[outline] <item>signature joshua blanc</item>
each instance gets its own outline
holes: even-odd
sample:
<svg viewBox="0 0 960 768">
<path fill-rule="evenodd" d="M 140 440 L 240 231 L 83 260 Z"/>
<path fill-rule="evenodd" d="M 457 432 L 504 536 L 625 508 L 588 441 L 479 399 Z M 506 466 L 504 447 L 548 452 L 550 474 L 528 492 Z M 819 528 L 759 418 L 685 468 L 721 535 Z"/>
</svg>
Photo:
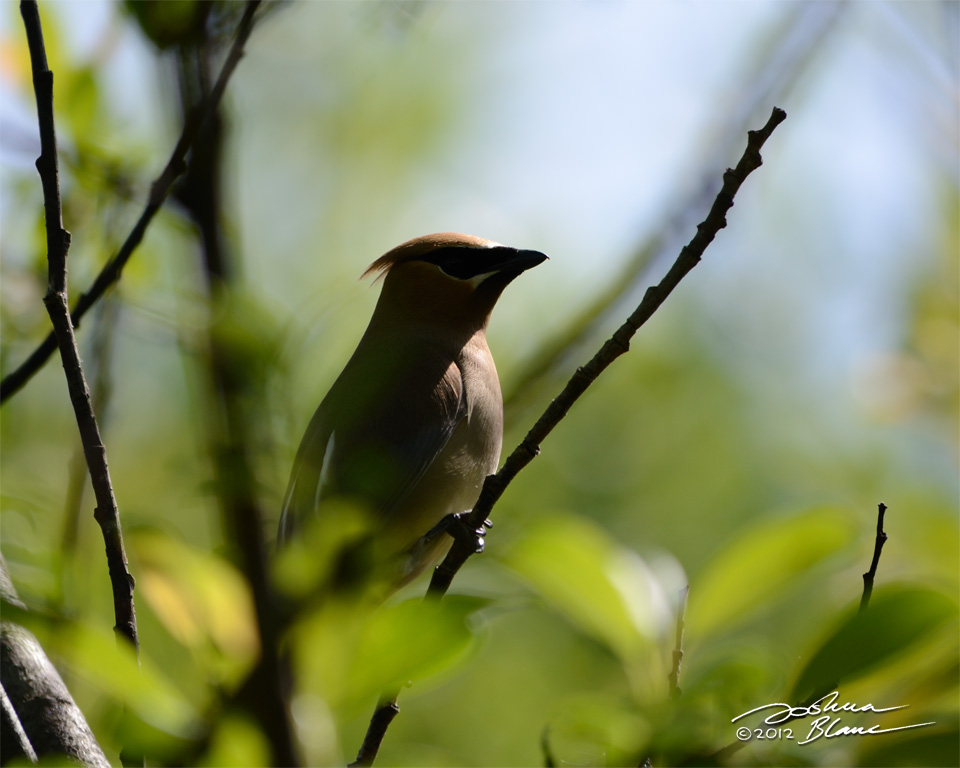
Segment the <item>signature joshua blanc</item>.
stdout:
<svg viewBox="0 0 960 768">
<path fill-rule="evenodd" d="M 869 712 L 879 714 L 904 709 L 907 705 L 882 708 L 869 703 L 861 705 L 848 702 L 838 703 L 839 691 L 833 691 L 807 706 L 793 706 L 783 703 L 771 703 L 754 708 L 733 718 L 730 722 L 736 722 L 750 715 L 765 711 L 772 710 L 762 722 L 767 726 L 775 726 L 814 716 L 819 716 L 809 723 L 809 731 L 799 745 L 807 744 L 822 738 L 832 738 L 841 736 L 874 735 L 933 725 L 934 722 L 919 723 L 881 729 L 877 723 L 869 726 L 842 726 L 841 714 Z M 784 728 L 750 729 L 743 727 L 737 730 L 737 737 L 742 741 L 750 740 L 754 735 L 758 738 L 782 738 L 793 739 L 792 729 Z"/>
</svg>

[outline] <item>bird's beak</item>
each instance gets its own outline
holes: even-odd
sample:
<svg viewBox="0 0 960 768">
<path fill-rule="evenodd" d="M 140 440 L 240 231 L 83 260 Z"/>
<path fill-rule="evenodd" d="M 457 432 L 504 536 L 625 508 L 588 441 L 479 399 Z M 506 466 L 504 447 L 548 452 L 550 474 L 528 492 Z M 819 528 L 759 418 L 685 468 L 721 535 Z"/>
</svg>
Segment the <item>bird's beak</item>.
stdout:
<svg viewBox="0 0 960 768">
<path fill-rule="evenodd" d="M 521 250 L 510 248 L 498 249 L 497 257 L 488 263 L 489 267 L 486 271 L 491 272 L 508 271 L 517 275 L 540 264 L 549 258 L 544 254 L 533 250 Z"/>
</svg>

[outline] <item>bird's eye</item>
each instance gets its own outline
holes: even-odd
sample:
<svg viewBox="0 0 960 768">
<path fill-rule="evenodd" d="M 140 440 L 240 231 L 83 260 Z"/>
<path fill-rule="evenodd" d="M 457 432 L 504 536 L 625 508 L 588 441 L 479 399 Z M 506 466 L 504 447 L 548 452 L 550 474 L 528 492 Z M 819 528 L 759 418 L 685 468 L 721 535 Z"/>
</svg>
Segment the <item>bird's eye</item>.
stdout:
<svg viewBox="0 0 960 768">
<path fill-rule="evenodd" d="M 469 280 L 474 276 L 476 265 L 475 254 L 469 253 L 468 249 L 458 248 L 443 248 L 432 254 L 425 260 L 435 265 L 444 274 L 454 279 L 461 280 Z"/>
</svg>

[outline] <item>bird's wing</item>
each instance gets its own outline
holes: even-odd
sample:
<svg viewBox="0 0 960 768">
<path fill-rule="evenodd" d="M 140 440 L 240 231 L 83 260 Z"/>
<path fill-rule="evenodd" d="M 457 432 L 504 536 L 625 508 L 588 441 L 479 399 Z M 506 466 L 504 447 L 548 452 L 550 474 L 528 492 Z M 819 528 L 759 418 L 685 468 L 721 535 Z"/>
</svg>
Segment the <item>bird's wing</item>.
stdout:
<svg viewBox="0 0 960 768">
<path fill-rule="evenodd" d="M 385 364 L 381 355 L 378 378 L 361 365 L 348 365 L 314 415 L 301 444 L 290 479 L 280 523 L 279 544 L 286 542 L 309 517 L 320 513 L 323 500 L 334 495 L 356 498 L 368 506 L 378 521 L 388 520 L 435 460 L 466 413 L 462 374 L 456 363 L 440 354 L 426 355 L 416 364 Z"/>
</svg>

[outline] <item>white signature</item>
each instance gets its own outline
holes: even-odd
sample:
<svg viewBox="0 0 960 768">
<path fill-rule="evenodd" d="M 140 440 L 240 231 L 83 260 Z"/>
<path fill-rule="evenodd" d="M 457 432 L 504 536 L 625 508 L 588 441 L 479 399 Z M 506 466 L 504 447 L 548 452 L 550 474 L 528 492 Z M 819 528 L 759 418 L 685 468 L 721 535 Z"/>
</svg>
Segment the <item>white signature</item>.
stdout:
<svg viewBox="0 0 960 768">
<path fill-rule="evenodd" d="M 810 723 L 810 729 L 805 739 L 798 742 L 799 746 L 823 738 L 830 738 L 855 735 L 874 735 L 934 725 L 934 722 L 919 723 L 889 728 L 880 728 L 877 724 L 866 727 L 841 725 L 841 718 L 835 715 L 843 713 L 885 713 L 905 708 L 910 705 L 881 708 L 875 707 L 869 703 L 861 705 L 848 702 L 838 703 L 839 691 L 833 691 L 807 706 L 793 706 L 783 703 L 773 703 L 754 708 L 733 718 L 732 723 L 750 715 L 767 710 L 774 710 L 762 722 L 769 726 L 773 726 L 814 715 L 821 715 Z M 777 729 L 781 737 L 792 738 L 792 729 Z M 740 735 L 738 730 L 738 738 L 747 739 Z"/>
</svg>

